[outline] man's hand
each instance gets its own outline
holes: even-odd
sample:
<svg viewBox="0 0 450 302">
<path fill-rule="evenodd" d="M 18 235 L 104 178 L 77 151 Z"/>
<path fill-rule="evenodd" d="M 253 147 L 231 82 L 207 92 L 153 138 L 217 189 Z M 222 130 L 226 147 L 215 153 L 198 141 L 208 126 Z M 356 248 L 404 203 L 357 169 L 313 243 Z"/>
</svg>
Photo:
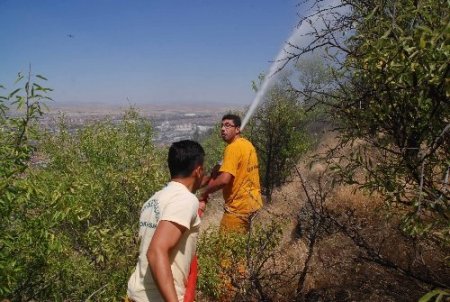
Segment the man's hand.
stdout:
<svg viewBox="0 0 450 302">
<path fill-rule="evenodd" d="M 203 176 L 203 177 L 200 187 L 201 188 L 205 187 L 211 181 L 218 177 L 220 173 L 219 171 L 221 166 L 218 164 L 216 165 L 215 165 L 211 171 L 210 175 L 207 175 Z"/>
<path fill-rule="evenodd" d="M 218 190 L 223 188 L 226 185 L 234 180 L 234 176 L 227 172 L 221 172 L 223 173 L 218 172 L 218 175 L 214 178 L 210 178 L 207 184 L 207 188 L 200 194 L 199 201 L 199 209 L 203 211 L 206 209 L 206 205 L 208 201 L 209 195 L 210 194 Z M 217 165 L 216 165 L 216 167 L 221 167 Z"/>
<path fill-rule="evenodd" d="M 210 176 L 213 179 L 217 178 L 218 174 L 219 176 L 219 171 L 221 166 L 220 164 L 216 164 L 211 171 Z"/>
<path fill-rule="evenodd" d="M 199 200 L 199 210 L 202 212 L 204 212 L 206 209 L 207 200 Z"/>
<path fill-rule="evenodd" d="M 204 189 L 202 193 L 201 191 L 199 198 L 198 198 L 201 203 L 201 201 L 205 202 L 205 204 L 207 203 L 209 198 L 209 193 L 208 195 L 206 188 L 205 191 Z"/>
</svg>

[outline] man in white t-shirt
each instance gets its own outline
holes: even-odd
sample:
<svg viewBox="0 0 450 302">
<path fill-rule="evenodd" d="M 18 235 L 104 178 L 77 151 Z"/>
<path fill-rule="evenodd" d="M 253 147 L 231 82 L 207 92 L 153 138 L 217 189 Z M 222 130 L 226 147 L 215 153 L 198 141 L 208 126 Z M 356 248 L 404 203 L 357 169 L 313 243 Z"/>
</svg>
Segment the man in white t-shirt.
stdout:
<svg viewBox="0 0 450 302">
<path fill-rule="evenodd" d="M 171 144 L 168 156 L 168 163 L 171 176 L 171 180 L 164 188 L 153 195 L 142 207 L 139 224 L 139 235 L 140 241 L 139 256 L 136 268 L 129 280 L 128 284 L 127 299 L 135 302 L 172 301 L 183 301 L 188 276 L 191 262 L 195 253 L 196 245 L 200 223 L 200 219 L 197 213 L 199 205 L 198 198 L 193 194 L 200 187 L 203 174 L 204 151 L 200 144 L 189 139 Z"/>
</svg>

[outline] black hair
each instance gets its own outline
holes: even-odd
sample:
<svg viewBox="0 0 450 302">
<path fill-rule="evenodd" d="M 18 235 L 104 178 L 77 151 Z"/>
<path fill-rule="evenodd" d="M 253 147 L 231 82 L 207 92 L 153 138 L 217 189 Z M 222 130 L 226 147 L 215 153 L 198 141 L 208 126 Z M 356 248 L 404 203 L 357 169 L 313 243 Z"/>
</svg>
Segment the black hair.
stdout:
<svg viewBox="0 0 450 302">
<path fill-rule="evenodd" d="M 203 164 L 204 160 L 205 153 L 203 147 L 198 143 L 194 141 L 190 140 L 184 140 L 177 142 L 173 143 L 169 149 L 168 158 L 168 164 L 170 172 L 171 178 L 178 177 L 188 177 L 193 171 L 197 166 Z"/>
<path fill-rule="evenodd" d="M 233 114 L 229 113 L 231 114 L 226 114 L 222 117 L 222 121 L 225 120 L 232 120 L 235 126 L 240 127 L 241 125 L 241 118 L 237 115 Z"/>
</svg>

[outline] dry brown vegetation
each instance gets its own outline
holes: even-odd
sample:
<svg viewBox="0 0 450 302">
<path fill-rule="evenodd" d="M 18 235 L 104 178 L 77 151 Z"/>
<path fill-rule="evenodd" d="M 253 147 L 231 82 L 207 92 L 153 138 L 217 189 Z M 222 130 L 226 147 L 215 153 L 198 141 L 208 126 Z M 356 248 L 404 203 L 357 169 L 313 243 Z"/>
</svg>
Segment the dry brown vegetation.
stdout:
<svg viewBox="0 0 450 302">
<path fill-rule="evenodd" d="M 434 288 L 450 288 L 450 271 L 448 267 L 449 246 L 444 246 L 425 238 L 415 238 L 405 235 L 400 229 L 401 208 L 387 208 L 380 196 L 363 191 L 351 186 L 333 184 L 333 174 L 324 163 L 319 161 L 312 164 L 312 156 L 322 153 L 337 141 L 331 135 L 322 140 L 322 144 L 301 162 L 297 166 L 293 166 L 294 176 L 288 183 L 274 193 L 271 204 L 267 204 L 255 221 L 267 226 L 272 221 L 277 221 L 283 224 L 283 235 L 276 254 L 264 264 L 265 269 L 252 276 L 258 278 L 263 288 L 253 295 L 248 295 L 246 299 L 258 301 L 416 301 L 426 293 Z M 209 227 L 220 221 L 220 197 L 216 197 L 204 220 Z M 235 296 L 235 301 L 243 301 L 242 297 Z"/>
</svg>

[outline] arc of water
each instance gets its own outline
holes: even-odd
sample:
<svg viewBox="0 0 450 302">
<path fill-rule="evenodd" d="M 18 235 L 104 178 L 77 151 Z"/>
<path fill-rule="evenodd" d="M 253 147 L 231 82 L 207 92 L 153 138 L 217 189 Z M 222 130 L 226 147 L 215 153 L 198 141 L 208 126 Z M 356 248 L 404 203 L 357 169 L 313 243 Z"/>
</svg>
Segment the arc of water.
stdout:
<svg viewBox="0 0 450 302">
<path fill-rule="evenodd" d="M 268 76 L 265 77 L 260 88 L 257 93 L 248 110 L 243 120 L 241 127 L 241 132 L 249 120 L 253 115 L 257 107 L 265 95 L 267 91 L 270 87 L 279 71 L 285 62 L 283 59 L 283 55 L 285 54 L 285 50 L 283 46 L 279 52 L 272 64 L 269 70 Z"/>
<path fill-rule="evenodd" d="M 324 22 L 328 17 L 321 14 L 316 16 L 312 19 L 308 19 L 308 22 L 302 22 L 292 33 L 285 44 L 278 53 L 269 70 L 268 76 L 264 78 L 261 86 L 251 104 L 243 120 L 241 127 L 241 131 L 242 131 L 254 113 L 259 104 L 263 99 L 269 88 L 270 88 L 280 71 L 287 62 L 289 54 L 294 53 L 297 49 L 295 45 L 299 45 L 299 38 L 302 39 L 303 44 L 311 42 L 311 36 L 305 38 L 305 34 L 311 31 L 314 27 L 316 30 L 324 27 L 325 23 Z M 341 0 L 326 0 L 321 4 L 325 7 L 337 7 Z M 325 14 L 330 14 L 329 10 L 324 10 Z M 289 51 L 290 47 L 293 51 Z"/>
</svg>

